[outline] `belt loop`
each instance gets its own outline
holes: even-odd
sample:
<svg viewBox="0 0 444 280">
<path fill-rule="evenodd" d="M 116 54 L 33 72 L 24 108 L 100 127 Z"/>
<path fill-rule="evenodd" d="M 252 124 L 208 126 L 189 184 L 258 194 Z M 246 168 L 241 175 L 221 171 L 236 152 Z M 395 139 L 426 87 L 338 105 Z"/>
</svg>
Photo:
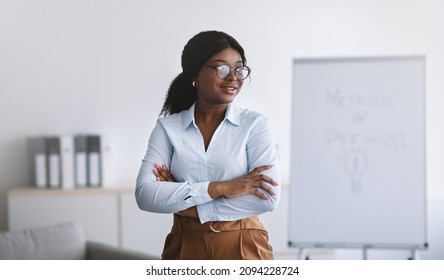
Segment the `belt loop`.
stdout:
<svg viewBox="0 0 444 280">
<path fill-rule="evenodd" d="M 220 233 L 221 231 L 222 230 L 217 230 L 213 228 L 213 221 L 210 221 L 209 226 L 209 227 L 211 230 L 212 231 L 216 233 Z"/>
</svg>

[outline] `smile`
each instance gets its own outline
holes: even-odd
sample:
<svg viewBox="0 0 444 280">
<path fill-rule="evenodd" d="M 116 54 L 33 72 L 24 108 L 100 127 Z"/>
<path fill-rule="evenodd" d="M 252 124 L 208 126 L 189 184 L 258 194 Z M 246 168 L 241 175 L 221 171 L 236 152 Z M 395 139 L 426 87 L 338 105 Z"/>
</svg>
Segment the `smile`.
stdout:
<svg viewBox="0 0 444 280">
<path fill-rule="evenodd" d="M 231 95 L 236 95 L 238 91 L 239 86 L 230 85 L 226 85 L 228 86 L 221 86 L 222 91 L 226 94 Z"/>
<path fill-rule="evenodd" d="M 238 86 L 234 85 L 228 85 L 224 86 L 221 86 L 221 88 L 229 90 L 237 90 L 238 88 Z"/>
</svg>

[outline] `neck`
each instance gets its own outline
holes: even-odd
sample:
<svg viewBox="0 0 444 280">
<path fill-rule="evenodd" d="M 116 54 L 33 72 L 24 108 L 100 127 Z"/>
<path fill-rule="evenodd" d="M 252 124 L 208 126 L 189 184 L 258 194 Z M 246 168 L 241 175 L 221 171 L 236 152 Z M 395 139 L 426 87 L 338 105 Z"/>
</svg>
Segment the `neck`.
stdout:
<svg viewBox="0 0 444 280">
<path fill-rule="evenodd" d="M 195 116 L 196 120 L 204 121 L 206 122 L 217 121 L 219 122 L 223 120 L 225 116 L 226 110 L 228 106 L 227 104 L 217 105 L 213 105 L 209 106 L 208 104 L 204 105 L 200 104 L 202 103 L 197 102 L 195 109 Z"/>
</svg>

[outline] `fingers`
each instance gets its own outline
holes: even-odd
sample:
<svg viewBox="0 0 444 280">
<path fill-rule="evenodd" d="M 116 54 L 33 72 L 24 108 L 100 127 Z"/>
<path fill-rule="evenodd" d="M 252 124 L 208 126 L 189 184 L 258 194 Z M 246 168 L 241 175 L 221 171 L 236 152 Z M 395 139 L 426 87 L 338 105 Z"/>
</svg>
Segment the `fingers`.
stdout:
<svg viewBox="0 0 444 280">
<path fill-rule="evenodd" d="M 268 184 L 272 185 L 273 186 L 277 186 L 279 182 L 277 182 L 268 176 L 263 174 L 260 174 L 255 176 L 255 181 L 256 183 L 252 186 L 256 188 L 254 194 L 258 196 L 263 199 L 268 199 L 270 198 L 263 193 L 264 192 L 259 191 L 260 188 L 270 195 L 274 196 L 276 194 L 273 190 Z"/>
<path fill-rule="evenodd" d="M 248 182 L 245 182 L 245 190 L 246 192 L 257 196 L 262 199 L 268 200 L 271 194 L 271 196 L 275 196 L 276 194 L 273 190 L 271 186 L 269 184 L 276 186 L 278 182 L 276 182 L 269 177 L 265 175 L 257 175 L 259 176 L 254 176 L 254 178 L 247 179 Z"/>
<path fill-rule="evenodd" d="M 270 177 L 266 175 L 262 174 L 258 175 L 257 176 L 257 177 L 259 181 L 268 183 L 274 186 L 277 186 L 278 184 L 278 182 L 274 180 Z"/>
<path fill-rule="evenodd" d="M 164 163 L 161 167 L 159 164 L 155 164 L 154 166 L 153 173 L 156 177 L 156 180 L 159 181 L 164 181 L 175 182 L 175 180 L 167 168 L 165 164 Z"/>
<path fill-rule="evenodd" d="M 260 182 L 260 188 L 262 189 L 271 195 L 273 195 L 273 196 L 277 194 L 272 190 L 272 188 L 267 185 L 263 182 Z"/>
<path fill-rule="evenodd" d="M 262 199 L 267 200 L 269 199 L 269 196 L 268 196 L 263 192 L 259 190 L 261 189 L 270 195 L 274 196 L 275 195 L 276 195 L 274 191 L 266 184 L 263 182 L 258 182 L 256 186 L 252 186 L 251 193 L 257 196 Z"/>
<path fill-rule="evenodd" d="M 260 166 L 255 168 L 251 171 L 250 171 L 249 175 L 257 175 L 266 170 L 272 169 L 273 165 L 263 165 L 265 166 Z"/>
<path fill-rule="evenodd" d="M 256 188 L 254 192 L 254 195 L 258 196 L 260 198 L 265 200 L 269 200 L 269 197 L 265 195 L 265 194 L 258 190 L 260 189 Z"/>
<path fill-rule="evenodd" d="M 260 189 L 264 190 L 267 193 L 271 195 L 276 195 L 273 190 L 268 184 L 272 185 L 273 186 L 277 186 L 279 182 L 277 182 L 270 177 L 260 173 L 264 171 L 270 169 L 274 166 L 272 165 L 263 165 L 265 166 L 260 166 L 255 168 L 251 171 L 250 171 L 248 175 L 253 182 L 250 186 L 254 188 L 251 193 L 263 199 L 269 200 L 268 196 L 259 190 Z"/>
<path fill-rule="evenodd" d="M 158 181 L 161 181 L 160 175 L 158 170 L 158 166 L 156 163 L 154 166 L 153 173 L 156 177 L 157 182 Z"/>
</svg>

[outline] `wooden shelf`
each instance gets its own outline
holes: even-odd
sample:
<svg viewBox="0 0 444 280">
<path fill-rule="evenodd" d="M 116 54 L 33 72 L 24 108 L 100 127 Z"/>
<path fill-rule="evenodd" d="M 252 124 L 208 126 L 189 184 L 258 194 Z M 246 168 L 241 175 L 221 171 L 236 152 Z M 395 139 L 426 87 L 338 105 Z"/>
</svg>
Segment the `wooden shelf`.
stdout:
<svg viewBox="0 0 444 280">
<path fill-rule="evenodd" d="M 135 187 L 96 187 L 76 188 L 72 189 L 50 188 L 38 188 L 31 186 L 21 186 L 19 187 L 14 187 L 8 190 L 8 196 L 31 196 L 46 195 L 44 196 L 51 195 L 76 195 L 95 194 L 99 194 L 114 193 L 112 194 L 121 193 L 127 193 L 135 191 Z"/>
</svg>

